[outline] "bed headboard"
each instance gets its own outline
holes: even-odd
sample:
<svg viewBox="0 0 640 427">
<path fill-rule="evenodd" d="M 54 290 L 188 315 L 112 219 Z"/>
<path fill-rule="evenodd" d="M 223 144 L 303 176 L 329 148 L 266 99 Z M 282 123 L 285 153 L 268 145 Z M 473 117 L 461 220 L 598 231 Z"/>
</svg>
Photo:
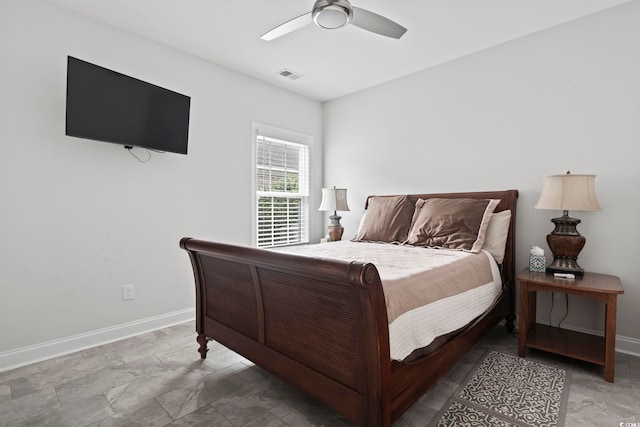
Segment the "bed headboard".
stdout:
<svg viewBox="0 0 640 427">
<path fill-rule="evenodd" d="M 505 190 L 503 191 L 465 192 L 455 193 L 412 194 L 407 195 L 415 201 L 419 199 L 440 198 L 446 198 L 450 199 L 459 198 L 486 199 L 499 199 L 500 203 L 496 207 L 495 212 L 506 210 L 511 210 L 511 220 L 506 244 L 504 260 L 502 266 L 503 270 L 502 272 L 505 285 L 511 289 L 512 307 L 515 303 L 515 290 L 515 247 L 516 211 L 518 195 L 518 190 Z M 365 204 L 365 210 L 368 206 L 369 199 L 374 196 L 369 196 Z M 379 197 L 388 197 L 386 196 L 376 196 Z M 392 198 L 392 195 L 387 196 Z"/>
</svg>

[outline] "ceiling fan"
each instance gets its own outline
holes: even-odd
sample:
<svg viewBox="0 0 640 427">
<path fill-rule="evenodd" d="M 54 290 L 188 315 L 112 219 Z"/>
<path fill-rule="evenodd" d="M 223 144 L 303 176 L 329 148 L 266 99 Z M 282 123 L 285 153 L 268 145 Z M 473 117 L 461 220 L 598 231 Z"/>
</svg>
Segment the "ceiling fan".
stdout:
<svg viewBox="0 0 640 427">
<path fill-rule="evenodd" d="M 314 4 L 311 12 L 303 14 L 284 23 L 263 34 L 260 38 L 269 41 L 294 31 L 308 24 L 312 21 L 322 28 L 329 29 L 336 29 L 351 24 L 368 31 L 382 35 L 398 39 L 408 30 L 404 27 L 382 16 L 367 10 L 352 6 L 348 0 L 317 0 Z"/>
</svg>

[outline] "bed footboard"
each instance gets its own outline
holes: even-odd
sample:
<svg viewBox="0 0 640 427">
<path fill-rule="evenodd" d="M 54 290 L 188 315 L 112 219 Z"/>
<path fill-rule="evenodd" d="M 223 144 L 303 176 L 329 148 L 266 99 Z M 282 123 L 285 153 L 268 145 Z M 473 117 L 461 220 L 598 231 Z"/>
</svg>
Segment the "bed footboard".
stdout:
<svg viewBox="0 0 640 427">
<path fill-rule="evenodd" d="M 389 377 L 390 363 L 387 316 L 381 282 L 376 267 L 370 264 L 311 258 L 261 249 L 234 246 L 185 238 L 179 243 L 189 254 L 193 266 L 196 288 L 196 328 L 201 357 L 206 358 L 206 340 L 213 339 L 302 390 L 357 424 L 371 426 L 390 425 Z"/>
</svg>

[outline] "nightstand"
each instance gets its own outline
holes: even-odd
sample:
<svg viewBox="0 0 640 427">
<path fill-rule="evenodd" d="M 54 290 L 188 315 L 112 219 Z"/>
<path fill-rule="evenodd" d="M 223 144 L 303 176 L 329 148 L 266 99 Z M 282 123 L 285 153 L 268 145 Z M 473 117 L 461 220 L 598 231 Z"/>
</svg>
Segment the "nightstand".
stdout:
<svg viewBox="0 0 640 427">
<path fill-rule="evenodd" d="M 527 268 L 519 273 L 516 278 L 520 285 L 519 324 L 519 346 L 518 353 L 520 357 L 525 357 L 527 347 L 547 351 L 604 366 L 604 380 L 614 382 L 617 295 L 625 293 L 620 280 L 617 276 L 586 272 L 584 276 L 571 279 L 555 277 L 552 273 L 532 272 Z M 605 320 L 604 337 L 582 333 L 536 323 L 536 295 L 537 291 L 565 293 L 592 299 L 604 303 L 606 311 Z"/>
</svg>

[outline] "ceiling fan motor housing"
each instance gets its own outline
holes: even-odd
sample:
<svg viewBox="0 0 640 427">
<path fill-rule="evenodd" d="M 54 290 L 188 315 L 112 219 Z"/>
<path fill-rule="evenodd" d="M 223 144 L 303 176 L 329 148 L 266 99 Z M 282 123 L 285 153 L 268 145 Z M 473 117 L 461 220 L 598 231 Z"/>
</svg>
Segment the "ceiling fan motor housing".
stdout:
<svg viewBox="0 0 640 427">
<path fill-rule="evenodd" d="M 326 29 L 335 29 L 343 27 L 349 23 L 353 15 L 353 11 L 351 5 L 348 0 L 317 0 L 313 6 L 312 17 L 315 23 L 319 26 Z"/>
</svg>

